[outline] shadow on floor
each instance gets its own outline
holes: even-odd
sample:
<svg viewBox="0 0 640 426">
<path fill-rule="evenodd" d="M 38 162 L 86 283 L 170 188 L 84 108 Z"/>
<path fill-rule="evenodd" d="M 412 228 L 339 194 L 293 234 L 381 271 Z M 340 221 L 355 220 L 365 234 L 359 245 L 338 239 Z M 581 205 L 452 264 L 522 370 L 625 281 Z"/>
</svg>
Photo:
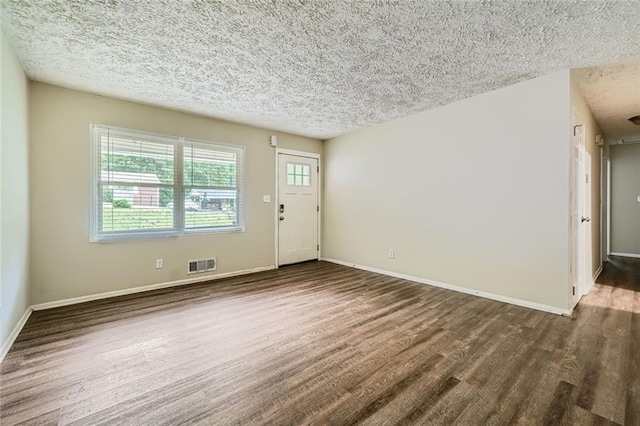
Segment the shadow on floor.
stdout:
<svg viewBox="0 0 640 426">
<path fill-rule="evenodd" d="M 596 281 L 597 284 L 640 292 L 640 258 L 637 259 L 633 258 L 613 256 L 609 256 L 607 262 L 604 263 L 602 272 Z"/>
</svg>

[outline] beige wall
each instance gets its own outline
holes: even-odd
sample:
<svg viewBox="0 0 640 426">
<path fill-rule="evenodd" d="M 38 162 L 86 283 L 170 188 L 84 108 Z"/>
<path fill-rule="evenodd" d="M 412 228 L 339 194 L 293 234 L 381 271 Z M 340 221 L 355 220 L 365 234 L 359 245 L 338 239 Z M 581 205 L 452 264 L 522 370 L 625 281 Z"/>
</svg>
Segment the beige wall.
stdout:
<svg viewBox="0 0 640 426">
<path fill-rule="evenodd" d="M 585 167 L 589 176 L 586 193 L 586 202 L 584 215 L 591 218 L 590 226 L 586 233 L 587 244 L 586 257 L 587 264 L 590 264 L 591 276 L 595 274 L 602 265 L 601 244 L 601 228 L 602 224 L 601 217 L 602 208 L 601 203 L 601 178 L 602 148 L 594 143 L 597 134 L 602 134 L 600 129 L 572 74 L 571 83 L 571 108 L 575 113 L 574 124 L 582 124 L 584 129 L 585 154 Z"/>
<path fill-rule="evenodd" d="M 418 114 L 357 131 L 328 141 L 324 149 L 325 178 L 324 195 L 323 256 L 339 260 L 549 306 L 562 310 L 569 309 L 569 208 L 568 197 L 570 139 L 569 72 L 565 71 L 525 82 Z M 395 249 L 395 259 L 388 258 L 389 249 Z"/>
<path fill-rule="evenodd" d="M 640 256 L 640 203 L 637 198 L 640 194 L 640 143 L 630 145 L 611 145 L 609 149 L 611 172 L 611 254 L 628 254 Z"/>
<path fill-rule="evenodd" d="M 25 74 L 4 33 L 0 30 L 0 149 L 0 337 L 0 346 L 4 344 L 7 338 L 29 305 L 28 292 L 29 282 L 28 267 L 29 215 L 28 141 L 27 107 L 28 95 L 28 84 Z"/>
<path fill-rule="evenodd" d="M 320 141 L 89 94 L 40 83 L 32 82 L 30 86 L 31 154 L 31 251 L 32 303 L 39 303 L 133 287 L 185 279 L 187 259 L 218 256 L 218 274 L 269 266 L 275 264 L 274 181 L 275 171 L 274 148 L 269 147 L 269 134 L 277 134 L 280 147 L 318 153 L 323 149 Z M 97 123 L 159 133 L 242 145 L 246 147 L 245 180 L 246 232 L 210 234 L 167 239 L 110 243 L 89 243 L 89 145 L 89 123 Z M 164 269 L 155 269 L 156 258 L 164 258 Z M 271 194 L 272 203 L 262 203 L 262 194 Z"/>
</svg>

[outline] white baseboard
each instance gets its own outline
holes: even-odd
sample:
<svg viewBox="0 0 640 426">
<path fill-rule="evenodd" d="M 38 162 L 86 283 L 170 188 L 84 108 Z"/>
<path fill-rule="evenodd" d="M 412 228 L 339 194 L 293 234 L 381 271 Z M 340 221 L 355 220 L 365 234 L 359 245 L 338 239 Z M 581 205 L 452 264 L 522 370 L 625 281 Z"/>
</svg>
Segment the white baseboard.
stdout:
<svg viewBox="0 0 640 426">
<path fill-rule="evenodd" d="M 215 280 L 225 278 L 271 270 L 276 269 L 274 264 L 269 266 L 261 267 L 213 275 L 209 275 L 167 282 L 106 292 L 55 301 L 32 305 L 31 308 L 36 311 L 71 305 L 91 301 L 126 295 L 160 289 L 185 285 L 190 284 Z"/>
<path fill-rule="evenodd" d="M 595 273 L 592 278 L 592 279 L 588 285 L 587 289 L 585 291 L 584 295 L 588 294 L 592 289 L 597 279 L 601 273 L 603 269 L 603 268 L 602 264 Z"/>
<path fill-rule="evenodd" d="M 634 258 L 640 258 L 640 254 L 629 253 L 625 253 L 611 252 L 610 255 L 613 256 L 627 257 Z"/>
<path fill-rule="evenodd" d="M 2 362 L 19 334 L 33 311 L 32 307 L 27 307 L 27 308 L 5 341 L 0 349 L 0 362 Z"/>
<path fill-rule="evenodd" d="M 478 296 L 489 299 L 515 305 L 564 316 L 570 316 L 572 312 L 568 309 L 562 309 L 548 305 L 538 303 L 510 297 L 482 291 L 467 288 L 436 281 L 395 272 L 385 270 L 338 260 L 329 258 L 321 258 L 321 260 L 346 266 L 407 280 L 429 285 L 454 291 Z"/>
<path fill-rule="evenodd" d="M 602 264 L 601 264 L 597 271 L 594 274 L 592 278 L 593 282 L 595 282 L 603 270 L 603 268 Z"/>
</svg>

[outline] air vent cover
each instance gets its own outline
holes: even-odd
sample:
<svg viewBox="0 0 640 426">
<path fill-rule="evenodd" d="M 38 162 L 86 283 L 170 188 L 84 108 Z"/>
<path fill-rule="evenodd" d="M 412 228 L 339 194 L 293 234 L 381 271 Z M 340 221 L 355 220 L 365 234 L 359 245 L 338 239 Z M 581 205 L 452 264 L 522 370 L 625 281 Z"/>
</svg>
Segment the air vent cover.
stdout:
<svg viewBox="0 0 640 426">
<path fill-rule="evenodd" d="M 187 265 L 187 274 L 200 273 L 208 271 L 212 271 L 216 270 L 217 266 L 216 258 L 201 259 L 188 260 Z"/>
</svg>

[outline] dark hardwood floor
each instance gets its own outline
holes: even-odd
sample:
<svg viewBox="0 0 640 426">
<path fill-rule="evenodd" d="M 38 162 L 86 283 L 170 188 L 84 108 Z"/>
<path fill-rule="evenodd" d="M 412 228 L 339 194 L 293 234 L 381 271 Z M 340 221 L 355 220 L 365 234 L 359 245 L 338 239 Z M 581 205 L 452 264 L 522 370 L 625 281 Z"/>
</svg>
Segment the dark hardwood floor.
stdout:
<svg viewBox="0 0 640 426">
<path fill-rule="evenodd" d="M 257 274 L 34 312 L 0 368 L 0 422 L 3 426 L 17 424 L 116 424 L 139 425 L 184 424 L 452 424 L 473 425 L 496 424 L 640 424 L 640 260 L 611 259 L 591 293 L 583 299 L 572 319 L 322 262 L 303 264 Z"/>
</svg>

